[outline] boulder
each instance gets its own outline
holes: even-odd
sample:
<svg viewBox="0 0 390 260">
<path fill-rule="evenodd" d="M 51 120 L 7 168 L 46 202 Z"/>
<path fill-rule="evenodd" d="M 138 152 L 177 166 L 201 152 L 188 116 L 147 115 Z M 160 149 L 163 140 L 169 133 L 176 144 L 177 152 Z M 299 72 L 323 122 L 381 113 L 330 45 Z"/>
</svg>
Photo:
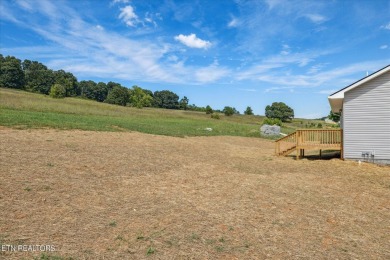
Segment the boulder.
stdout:
<svg viewBox="0 0 390 260">
<path fill-rule="evenodd" d="M 260 131 L 262 135 L 270 136 L 273 135 L 280 135 L 280 126 L 274 125 L 270 126 L 272 125 L 268 125 L 264 124 L 266 125 L 261 126 Z"/>
</svg>

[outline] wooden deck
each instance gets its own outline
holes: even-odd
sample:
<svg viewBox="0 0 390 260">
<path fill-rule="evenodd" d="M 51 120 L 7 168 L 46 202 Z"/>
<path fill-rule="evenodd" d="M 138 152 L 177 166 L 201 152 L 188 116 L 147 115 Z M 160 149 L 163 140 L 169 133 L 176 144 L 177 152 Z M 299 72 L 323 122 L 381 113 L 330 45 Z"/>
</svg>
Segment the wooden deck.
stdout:
<svg viewBox="0 0 390 260">
<path fill-rule="evenodd" d="M 295 151 L 297 152 L 297 158 L 304 157 L 304 150 L 319 150 L 321 155 L 321 150 L 340 150 L 343 155 L 342 146 L 342 129 L 300 129 L 295 132 L 288 135 L 275 141 L 275 154 L 278 155 L 285 156 Z"/>
</svg>

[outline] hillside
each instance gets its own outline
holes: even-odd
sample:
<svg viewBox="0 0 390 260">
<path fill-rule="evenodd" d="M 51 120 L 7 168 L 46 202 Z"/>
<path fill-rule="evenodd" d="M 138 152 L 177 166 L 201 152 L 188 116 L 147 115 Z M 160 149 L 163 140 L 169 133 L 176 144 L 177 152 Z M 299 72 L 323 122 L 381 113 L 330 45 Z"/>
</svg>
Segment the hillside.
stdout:
<svg viewBox="0 0 390 260">
<path fill-rule="evenodd" d="M 75 129 L 99 131 L 135 131 L 152 134 L 175 136 L 206 136 L 225 135 L 259 137 L 259 128 L 264 118 L 263 116 L 254 116 L 236 115 L 228 117 L 221 115 L 221 119 L 217 120 L 201 112 L 148 108 L 140 109 L 129 107 L 124 107 L 77 98 L 54 99 L 48 96 L 5 88 L 0 88 L 0 125 L 19 128 L 42 128 Z M 324 125 L 323 121 L 300 119 L 295 119 L 290 123 L 286 123 L 281 132 L 288 133 L 292 132 L 297 128 L 302 128 L 308 125 L 320 123 Z M 204 130 L 211 127 L 212 131 Z"/>
</svg>

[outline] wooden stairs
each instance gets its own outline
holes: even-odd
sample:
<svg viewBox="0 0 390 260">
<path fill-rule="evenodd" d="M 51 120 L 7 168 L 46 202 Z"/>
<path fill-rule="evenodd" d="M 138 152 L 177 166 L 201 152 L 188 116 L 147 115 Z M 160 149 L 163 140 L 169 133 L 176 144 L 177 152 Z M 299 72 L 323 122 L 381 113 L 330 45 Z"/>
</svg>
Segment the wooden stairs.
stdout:
<svg viewBox="0 0 390 260">
<path fill-rule="evenodd" d="M 279 155 L 283 156 L 287 156 L 288 155 L 291 153 L 296 150 L 296 146 L 294 146 L 286 150 L 280 152 Z"/>
</svg>

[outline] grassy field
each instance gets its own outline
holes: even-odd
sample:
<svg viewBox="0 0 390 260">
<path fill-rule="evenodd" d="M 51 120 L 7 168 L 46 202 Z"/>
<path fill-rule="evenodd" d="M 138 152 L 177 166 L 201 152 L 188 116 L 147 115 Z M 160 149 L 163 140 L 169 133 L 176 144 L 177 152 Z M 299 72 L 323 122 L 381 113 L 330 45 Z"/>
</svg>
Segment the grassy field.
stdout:
<svg viewBox="0 0 390 260">
<path fill-rule="evenodd" d="M 0 245 L 52 245 L 55 251 L 47 252 L 0 252 L 0 259 L 257 259 L 390 259 L 390 182 L 389 167 L 333 159 L 320 161 L 314 157 L 301 160 L 273 156 L 274 146 L 273 141 L 257 138 L 224 136 L 183 138 L 139 133 L 44 129 L 29 129 L 23 130 L 0 127 Z"/>
<path fill-rule="evenodd" d="M 47 128 L 93 130 L 98 131 L 136 131 L 145 133 L 174 136 L 204 136 L 227 135 L 236 136 L 259 137 L 259 128 L 264 118 L 260 116 L 252 116 L 236 115 L 229 117 L 222 115 L 220 120 L 212 119 L 204 113 L 189 111 L 148 108 L 140 109 L 129 107 L 124 107 L 101 103 L 94 101 L 77 98 L 54 99 L 44 95 L 9 89 L 0 88 L 0 125 L 19 128 Z M 322 121 L 299 119 L 295 119 L 281 128 L 283 133 L 291 133 L 297 128 L 301 128 L 308 124 L 325 123 Z M 212 128 L 214 131 L 206 131 L 205 128 Z"/>
</svg>

